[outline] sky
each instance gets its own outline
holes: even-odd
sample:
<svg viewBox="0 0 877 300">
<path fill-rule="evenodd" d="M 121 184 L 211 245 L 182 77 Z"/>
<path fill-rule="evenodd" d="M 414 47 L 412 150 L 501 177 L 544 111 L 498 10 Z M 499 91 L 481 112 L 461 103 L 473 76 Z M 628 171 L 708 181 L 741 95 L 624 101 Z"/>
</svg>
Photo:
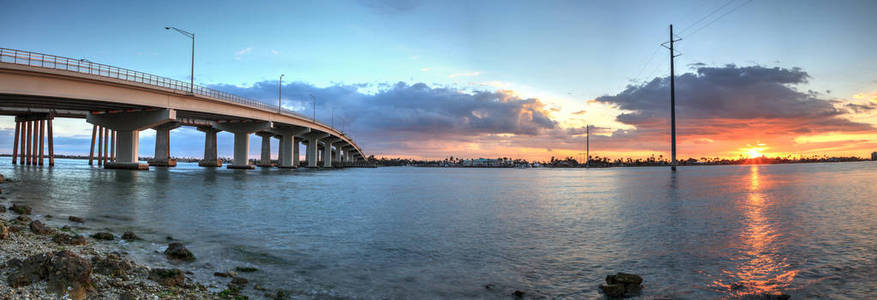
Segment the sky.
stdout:
<svg viewBox="0 0 877 300">
<path fill-rule="evenodd" d="M 867 156 L 877 149 L 877 49 L 876 1 L 764 1 L 754 0 L 682 1 L 360 1 L 188 1 L 184 3 L 164 1 L 9 2 L 0 13 L 0 47 L 33 51 L 93 61 L 188 81 L 191 40 L 163 27 L 173 26 L 195 33 L 195 83 L 276 104 L 279 76 L 284 73 L 282 105 L 311 115 L 311 93 L 317 97 L 316 117 L 349 133 L 368 155 L 430 159 L 453 157 L 510 157 L 543 160 L 553 157 L 581 157 L 585 147 L 585 125 L 591 124 L 591 156 L 614 157 L 669 156 L 669 53 L 659 45 L 669 39 L 669 25 L 674 23 L 679 56 L 676 61 L 678 148 L 680 157 L 738 157 L 754 153 L 771 156 L 848 155 Z M 55 125 L 57 153 L 87 155 L 91 126 L 81 119 L 58 119 Z M 180 127 L 171 136 L 172 156 L 200 157 L 203 152 L 203 133 Z M 11 153 L 13 118 L 0 116 L 0 152 Z M 141 132 L 140 156 L 151 156 L 155 131 Z M 219 155 L 231 156 L 231 134 L 219 134 Z M 258 157 L 258 138 L 251 138 L 251 157 Z"/>
</svg>

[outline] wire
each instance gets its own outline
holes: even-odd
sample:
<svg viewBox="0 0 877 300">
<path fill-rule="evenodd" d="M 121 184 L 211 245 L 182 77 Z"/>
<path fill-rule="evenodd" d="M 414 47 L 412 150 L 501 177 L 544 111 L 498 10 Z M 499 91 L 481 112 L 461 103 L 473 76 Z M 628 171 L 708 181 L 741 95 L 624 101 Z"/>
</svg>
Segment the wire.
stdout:
<svg viewBox="0 0 877 300">
<path fill-rule="evenodd" d="M 739 5 L 734 7 L 730 10 L 726 11 L 726 12 L 715 19 L 714 19 L 708 23 L 687 35 L 686 38 L 690 37 L 697 33 L 703 29 L 709 26 L 725 16 L 750 3 L 753 0 L 748 0 Z"/>
<path fill-rule="evenodd" d="M 657 47 L 653 52 L 650 57 L 637 74 L 633 79 L 635 80 L 633 81 L 639 81 L 641 77 L 639 76 L 642 75 L 642 74 L 655 58 L 657 54 L 661 47 Z"/>
<path fill-rule="evenodd" d="M 687 31 L 693 28 L 699 23 L 705 20 L 711 16 L 724 8 L 729 5 L 733 2 L 738 0 L 729 0 L 722 5 L 713 10 L 695 22 L 689 25 L 685 28 L 678 34 L 682 35 Z"/>
</svg>

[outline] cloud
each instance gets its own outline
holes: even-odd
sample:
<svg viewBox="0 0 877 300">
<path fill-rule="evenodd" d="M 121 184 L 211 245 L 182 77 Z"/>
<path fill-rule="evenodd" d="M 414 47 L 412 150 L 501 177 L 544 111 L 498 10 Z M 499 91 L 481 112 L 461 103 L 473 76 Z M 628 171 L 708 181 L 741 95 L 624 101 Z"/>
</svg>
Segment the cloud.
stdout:
<svg viewBox="0 0 877 300">
<path fill-rule="evenodd" d="M 845 117 L 849 110 L 836 107 L 834 101 L 821 98 L 819 93 L 798 91 L 794 85 L 807 83 L 810 78 L 809 74 L 798 68 L 771 68 L 760 66 L 737 67 L 733 64 L 719 67 L 698 67 L 694 72 L 676 76 L 676 103 L 677 131 L 682 141 L 695 143 L 706 137 L 717 142 L 730 141 L 760 137 L 764 140 L 771 140 L 775 143 L 791 143 L 791 137 L 812 132 L 865 132 L 875 130 L 871 124 L 853 122 Z M 638 85 L 631 85 L 618 94 L 599 97 L 595 101 L 615 106 L 625 112 L 616 117 L 617 121 L 634 126 L 636 130 L 618 133 L 616 143 L 633 143 L 669 140 L 669 78 L 663 77 Z M 844 106 L 850 109 L 866 109 L 858 106 Z"/>
<path fill-rule="evenodd" d="M 536 136 L 558 128 L 558 124 L 551 116 L 544 103 L 534 98 L 522 98 L 508 91 L 476 91 L 471 93 L 448 87 L 430 87 L 423 83 L 409 84 L 402 82 L 390 85 L 380 85 L 376 93 L 360 93 L 361 85 L 336 85 L 325 87 L 316 87 L 309 84 L 295 82 L 284 85 L 285 106 L 302 108 L 301 114 L 312 115 L 310 94 L 317 98 L 317 118 L 323 121 L 329 121 L 331 108 L 334 108 L 334 119 L 336 127 L 351 131 L 358 142 L 371 151 L 380 152 L 398 151 L 404 153 L 405 149 L 415 149 L 427 142 L 453 143 L 457 141 L 475 141 L 486 135 Z M 212 88 L 256 99 L 274 99 L 278 88 L 276 81 L 264 81 L 245 88 L 232 85 L 213 85 Z"/>
<path fill-rule="evenodd" d="M 576 115 L 582 115 L 586 114 L 586 110 L 581 110 L 579 111 L 574 112 L 571 114 Z"/>
<path fill-rule="evenodd" d="M 240 60 L 242 56 L 243 56 L 250 53 L 253 49 L 252 47 L 248 47 L 241 50 L 235 52 L 234 55 L 235 60 Z"/>
<path fill-rule="evenodd" d="M 420 71 L 425 72 L 431 71 L 430 70 L 430 68 L 426 67 L 422 68 L 421 67 Z"/>
<path fill-rule="evenodd" d="M 272 49 L 270 50 L 273 55 L 278 55 L 279 53 L 280 52 L 274 49 Z"/>
<path fill-rule="evenodd" d="M 451 74 L 448 76 L 449 78 L 466 77 L 474 77 L 479 75 L 479 72 L 466 72 L 464 73 L 457 73 Z"/>
</svg>

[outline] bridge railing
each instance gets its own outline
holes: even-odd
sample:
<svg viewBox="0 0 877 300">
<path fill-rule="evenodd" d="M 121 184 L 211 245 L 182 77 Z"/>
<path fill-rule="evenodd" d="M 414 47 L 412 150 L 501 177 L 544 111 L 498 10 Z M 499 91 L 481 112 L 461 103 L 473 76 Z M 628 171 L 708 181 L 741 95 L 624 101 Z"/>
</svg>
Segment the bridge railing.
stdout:
<svg viewBox="0 0 877 300">
<path fill-rule="evenodd" d="M 286 109 L 279 109 L 275 106 L 256 100 L 220 91 L 197 85 L 193 86 L 188 82 L 168 78 L 151 74 L 94 62 L 84 59 L 76 59 L 34 52 L 4 48 L 0 48 L 0 62 L 52 69 L 69 71 L 139 83 L 172 90 L 177 93 L 199 95 L 270 111 L 276 111 L 280 113 L 301 118 L 306 120 L 311 118 L 302 114 Z M 314 123 L 331 128 L 322 122 L 314 121 Z M 350 138 L 340 130 L 336 130 L 344 136 Z"/>
</svg>

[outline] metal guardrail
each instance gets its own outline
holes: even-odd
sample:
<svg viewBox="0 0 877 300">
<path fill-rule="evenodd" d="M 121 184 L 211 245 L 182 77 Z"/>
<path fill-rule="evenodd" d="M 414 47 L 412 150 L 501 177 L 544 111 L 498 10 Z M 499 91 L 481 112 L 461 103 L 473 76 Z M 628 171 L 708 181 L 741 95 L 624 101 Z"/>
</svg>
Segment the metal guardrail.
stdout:
<svg viewBox="0 0 877 300">
<path fill-rule="evenodd" d="M 52 69 L 69 71 L 133 82 L 168 89 L 183 95 L 199 95 L 256 108 L 275 112 L 308 120 L 312 120 L 312 118 L 290 110 L 283 109 L 252 99 L 243 97 L 197 85 L 191 87 L 190 83 L 142 72 L 98 63 L 83 59 L 76 59 L 34 52 L 4 48 L 0 48 L 0 62 Z M 326 127 L 333 128 L 321 122 L 315 121 L 313 122 Z M 351 140 L 346 134 L 336 129 L 343 136 Z"/>
</svg>

